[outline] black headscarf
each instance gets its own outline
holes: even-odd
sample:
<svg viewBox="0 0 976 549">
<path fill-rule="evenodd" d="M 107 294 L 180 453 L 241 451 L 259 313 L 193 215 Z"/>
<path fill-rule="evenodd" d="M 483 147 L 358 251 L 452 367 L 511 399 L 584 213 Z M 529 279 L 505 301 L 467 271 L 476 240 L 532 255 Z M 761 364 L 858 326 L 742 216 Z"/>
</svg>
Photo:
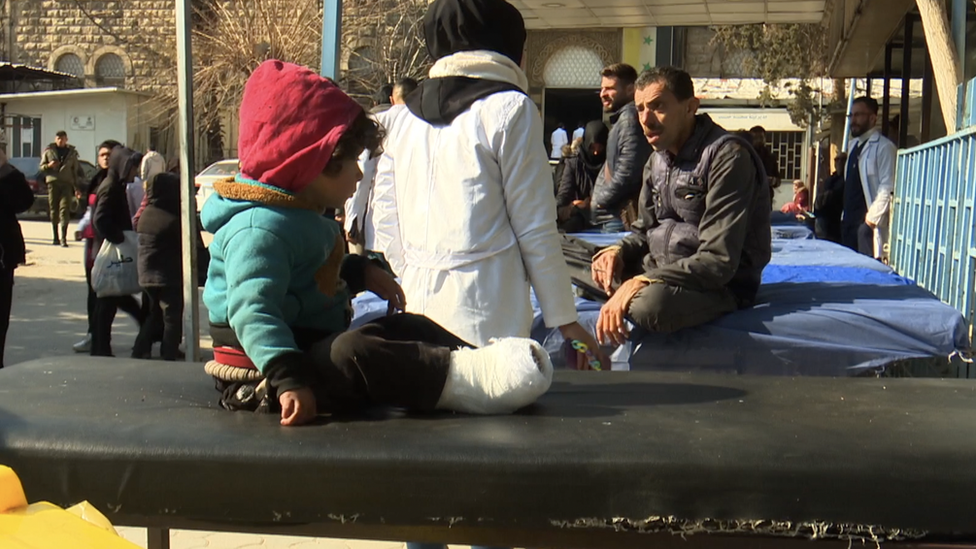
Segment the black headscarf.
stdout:
<svg viewBox="0 0 976 549">
<path fill-rule="evenodd" d="M 488 50 L 503 54 L 517 64 L 521 63 L 526 35 L 524 21 L 519 11 L 504 0 L 435 0 L 430 6 L 425 16 L 424 25 L 427 50 L 435 61 L 461 51 Z M 477 100 L 499 92 L 510 91 L 525 92 L 512 83 L 465 77 L 444 77 L 425 80 L 407 99 L 407 106 L 415 115 L 433 125 L 440 126 L 448 125 L 460 114 L 464 112 Z"/>
<path fill-rule="evenodd" d="M 130 182 L 128 176 L 131 172 L 133 168 L 138 168 L 141 163 L 143 154 L 123 146 L 116 146 L 112 151 L 109 160 L 109 165 L 106 176 L 102 183 L 111 186 L 119 186 L 124 189 L 125 185 Z"/>
<path fill-rule="evenodd" d="M 153 176 L 146 184 L 146 195 L 147 203 L 153 205 L 173 214 L 179 214 L 181 193 L 179 176 L 175 174 L 167 172 L 163 172 Z"/>
<path fill-rule="evenodd" d="M 579 153 L 585 168 L 595 179 L 606 160 L 606 146 L 608 141 L 609 131 L 608 127 L 600 120 L 595 120 L 588 123 L 585 128 L 582 142 Z M 603 145 L 603 151 L 598 154 L 594 154 L 591 150 L 592 144 L 599 144 Z"/>
</svg>

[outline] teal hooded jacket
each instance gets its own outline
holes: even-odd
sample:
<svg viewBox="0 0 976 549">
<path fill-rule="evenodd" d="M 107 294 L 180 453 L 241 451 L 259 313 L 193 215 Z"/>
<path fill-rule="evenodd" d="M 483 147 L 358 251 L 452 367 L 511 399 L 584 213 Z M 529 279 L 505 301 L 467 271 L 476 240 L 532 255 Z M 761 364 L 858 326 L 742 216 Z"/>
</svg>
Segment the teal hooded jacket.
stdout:
<svg viewBox="0 0 976 549">
<path fill-rule="evenodd" d="M 237 180 L 215 184 L 216 193 L 208 199 L 201 213 L 202 226 L 215 236 L 209 248 L 211 259 L 203 297 L 212 326 L 231 328 L 246 355 L 280 392 L 307 385 L 300 349 L 294 334 L 295 329 L 313 330 L 325 334 L 345 331 L 351 320 L 351 293 L 361 291 L 366 259 L 358 256 L 345 257 L 342 233 L 339 224 L 302 205 L 292 194 L 277 188 Z"/>
</svg>

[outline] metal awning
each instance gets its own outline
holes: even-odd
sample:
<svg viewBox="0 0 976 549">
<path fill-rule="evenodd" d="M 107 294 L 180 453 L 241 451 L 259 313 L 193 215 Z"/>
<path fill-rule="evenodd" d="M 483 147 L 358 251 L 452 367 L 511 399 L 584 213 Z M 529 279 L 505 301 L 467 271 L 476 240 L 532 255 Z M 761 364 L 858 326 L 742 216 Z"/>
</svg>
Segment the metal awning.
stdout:
<svg viewBox="0 0 976 549">
<path fill-rule="evenodd" d="M 0 81 L 4 82 L 15 81 L 61 81 L 76 78 L 74 75 L 63 72 L 44 69 L 21 64 L 14 64 L 6 62 L 0 62 Z"/>
<path fill-rule="evenodd" d="M 523 14 L 527 27 L 531 29 L 586 28 L 601 27 L 696 26 L 756 23 L 820 23 L 824 18 L 826 0 L 510 0 Z"/>
</svg>

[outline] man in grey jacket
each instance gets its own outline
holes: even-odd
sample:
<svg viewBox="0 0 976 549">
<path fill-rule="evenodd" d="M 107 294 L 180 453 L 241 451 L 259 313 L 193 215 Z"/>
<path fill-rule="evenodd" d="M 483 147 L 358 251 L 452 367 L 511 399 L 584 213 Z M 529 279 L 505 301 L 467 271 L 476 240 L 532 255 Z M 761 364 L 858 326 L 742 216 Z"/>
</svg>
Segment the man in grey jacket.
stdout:
<svg viewBox="0 0 976 549">
<path fill-rule="evenodd" d="M 644 72 L 636 82 L 636 107 L 644 134 L 654 151 L 646 167 L 639 203 L 639 218 L 633 227 L 633 234 L 596 255 L 592 264 L 592 279 L 611 297 L 603 307 L 597 325 L 597 338 L 621 344 L 628 338 L 625 316 L 648 331 L 671 332 L 707 322 L 754 302 L 763 270 L 771 256 L 770 200 L 762 161 L 748 142 L 725 131 L 706 115 L 697 115 L 698 104 L 690 75 L 679 69 L 666 67 Z"/>
<path fill-rule="evenodd" d="M 606 163 L 597 178 L 593 192 L 592 225 L 602 227 L 604 232 L 618 232 L 623 230 L 621 214 L 630 201 L 638 199 L 642 183 L 642 170 L 651 153 L 651 148 L 643 134 L 634 103 L 635 85 L 638 73 L 632 66 L 621 63 L 608 66 L 601 73 L 602 79 L 600 96 L 605 112 L 610 113 L 610 120 L 613 125 L 608 138 Z"/>
</svg>

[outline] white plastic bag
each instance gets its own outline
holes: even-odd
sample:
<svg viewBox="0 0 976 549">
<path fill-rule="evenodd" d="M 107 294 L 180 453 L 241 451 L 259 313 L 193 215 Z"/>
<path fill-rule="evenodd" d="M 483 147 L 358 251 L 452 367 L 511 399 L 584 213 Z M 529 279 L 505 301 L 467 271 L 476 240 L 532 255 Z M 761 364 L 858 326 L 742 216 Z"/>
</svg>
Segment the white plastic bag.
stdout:
<svg viewBox="0 0 976 549">
<path fill-rule="evenodd" d="M 105 239 L 94 261 L 91 278 L 92 288 L 98 297 L 122 296 L 136 294 L 142 291 L 139 284 L 137 260 L 138 248 L 138 235 L 133 231 L 124 231 L 124 241 L 120 244 L 114 244 Z"/>
</svg>

